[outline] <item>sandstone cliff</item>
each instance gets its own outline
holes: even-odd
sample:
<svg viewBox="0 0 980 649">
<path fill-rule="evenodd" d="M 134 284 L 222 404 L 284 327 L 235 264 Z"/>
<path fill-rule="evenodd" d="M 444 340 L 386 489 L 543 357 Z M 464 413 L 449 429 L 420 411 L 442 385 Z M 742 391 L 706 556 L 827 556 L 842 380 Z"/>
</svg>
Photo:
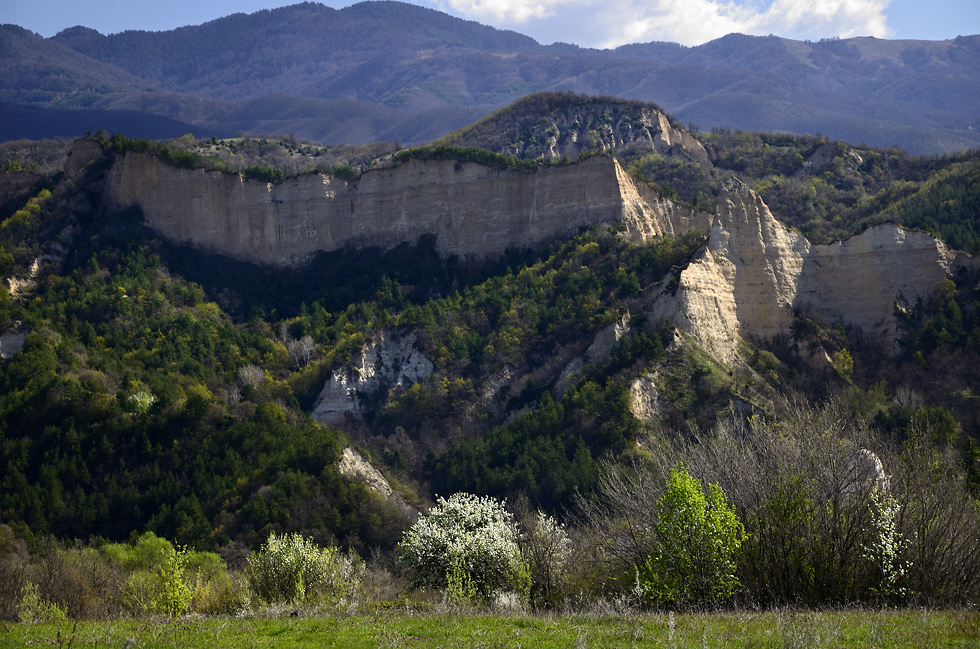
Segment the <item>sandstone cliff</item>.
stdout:
<svg viewBox="0 0 980 649">
<path fill-rule="evenodd" d="M 886 349 L 895 349 L 898 322 L 895 309 L 906 308 L 928 298 L 943 279 L 951 275 L 958 266 L 975 266 L 975 259 L 953 251 L 928 233 L 909 231 L 893 224 L 877 225 L 849 239 L 826 245 L 811 245 L 803 236 L 791 231 L 775 219 L 759 196 L 736 179 L 729 183 L 704 248 L 676 278 L 676 291 L 667 291 L 648 309 L 652 316 L 670 321 L 689 333 L 720 359 L 730 362 L 736 357 L 737 341 L 743 336 L 769 338 L 789 332 L 795 311 L 818 317 L 830 323 L 845 323 L 857 327 L 884 344 Z"/>
<path fill-rule="evenodd" d="M 110 211 L 139 206 L 148 224 L 166 238 L 248 262 L 280 267 L 303 265 L 317 252 L 350 247 L 375 246 L 389 248 L 431 232 L 437 235 L 436 249 L 441 255 L 480 259 L 497 257 L 509 248 L 527 248 L 571 234 L 591 224 L 623 220 L 642 237 L 674 229 L 648 222 L 664 205 L 643 201 L 640 187 L 621 170 L 616 160 L 599 155 L 571 165 L 543 167 L 532 173 L 504 170 L 471 163 L 413 160 L 395 167 L 366 171 L 358 180 L 348 181 L 321 174 L 308 174 L 272 184 L 246 179 L 237 174 L 175 168 L 143 153 L 126 153 L 115 162 L 106 182 L 104 201 Z M 657 214 L 658 223 L 672 223 L 671 213 Z M 693 212 L 671 205 L 670 209 L 693 219 Z"/>
<path fill-rule="evenodd" d="M 770 338 L 788 332 L 796 311 L 856 326 L 893 347 L 898 329 L 895 311 L 923 300 L 958 266 L 975 264 L 971 258 L 955 253 L 930 235 L 887 224 L 876 226 L 846 241 L 815 246 L 777 221 L 759 196 L 735 179 L 729 183 L 715 215 L 673 203 L 627 175 L 614 158 L 597 156 L 569 165 L 542 167 L 531 173 L 450 161 L 411 161 L 395 167 L 367 171 L 357 180 L 348 181 L 321 174 L 304 175 L 275 184 L 252 181 L 235 174 L 173 168 L 145 154 L 129 153 L 116 160 L 107 179 L 103 200 L 110 210 L 139 205 L 148 224 L 169 239 L 254 263 L 281 267 L 305 264 L 316 252 L 363 246 L 392 247 L 425 234 L 436 234 L 436 249 L 441 255 L 480 259 L 497 257 L 509 248 L 526 248 L 571 234 L 588 225 L 618 221 L 625 226 L 624 236 L 640 242 L 656 236 L 678 236 L 693 227 L 709 232 L 707 244 L 676 277 L 647 294 L 646 314 L 675 323 L 723 361 L 733 361 L 740 337 Z"/>
<path fill-rule="evenodd" d="M 0 206 L 10 202 L 26 200 L 30 195 L 32 191 L 39 183 L 43 179 L 40 175 L 32 172 L 24 171 L 9 172 L 5 171 L 0 173 Z"/>
</svg>

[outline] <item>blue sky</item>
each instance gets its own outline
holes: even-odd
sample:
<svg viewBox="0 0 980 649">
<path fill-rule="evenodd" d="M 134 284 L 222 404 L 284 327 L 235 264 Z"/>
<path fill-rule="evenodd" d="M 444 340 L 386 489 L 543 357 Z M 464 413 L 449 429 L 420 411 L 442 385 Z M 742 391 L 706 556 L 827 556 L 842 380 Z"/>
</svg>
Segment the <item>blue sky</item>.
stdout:
<svg viewBox="0 0 980 649">
<path fill-rule="evenodd" d="M 562 41 L 590 47 L 611 47 L 630 42 L 667 41 L 696 45 L 732 32 L 761 35 L 770 33 L 789 38 L 815 40 L 827 37 L 875 36 L 881 38 L 939 40 L 980 33 L 980 0 L 737 0 L 411 0 L 415 4 L 441 10 L 457 16 L 524 33 L 545 44 Z M 47 37 L 69 26 L 84 25 L 108 34 L 129 29 L 162 30 L 204 22 L 236 12 L 250 12 L 292 4 L 299 0 L 171 0 L 167 2 L 101 0 L 0 0 L 0 22 L 20 25 Z M 327 0 L 322 3 L 339 9 L 353 3 L 343 0 Z"/>
</svg>

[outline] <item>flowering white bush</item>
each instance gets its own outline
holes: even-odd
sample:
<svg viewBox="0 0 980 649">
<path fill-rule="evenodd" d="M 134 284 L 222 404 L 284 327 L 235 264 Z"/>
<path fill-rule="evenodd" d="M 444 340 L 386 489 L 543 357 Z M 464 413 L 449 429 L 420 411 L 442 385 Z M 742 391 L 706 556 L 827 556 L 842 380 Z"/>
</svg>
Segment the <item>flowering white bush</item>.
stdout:
<svg viewBox="0 0 980 649">
<path fill-rule="evenodd" d="M 311 539 L 307 539 L 298 534 L 280 536 L 272 533 L 259 552 L 250 554 L 245 575 L 251 592 L 263 602 L 270 603 L 338 604 L 351 600 L 363 574 L 363 563 L 357 556 L 341 554 L 336 548 L 319 548 Z"/>
<path fill-rule="evenodd" d="M 881 573 L 880 587 L 873 590 L 886 599 L 900 599 L 908 595 L 908 590 L 898 585 L 912 565 L 910 561 L 903 560 L 902 556 L 907 548 L 908 542 L 898 530 L 897 522 L 901 509 L 900 503 L 883 489 L 876 486 L 872 491 L 869 505 L 871 514 L 871 534 L 866 544 L 862 546 L 863 556 L 874 564 Z"/>
<path fill-rule="evenodd" d="M 496 499 L 458 492 L 447 500 L 440 497 L 428 516 L 422 518 L 408 530 L 400 544 L 402 552 L 399 560 L 411 574 L 411 588 L 445 588 L 451 579 L 467 595 L 478 595 L 488 601 L 499 590 L 520 590 L 527 587 L 520 582 L 526 579 L 526 570 L 521 562 L 517 541 L 517 533 L 513 518 Z"/>
</svg>

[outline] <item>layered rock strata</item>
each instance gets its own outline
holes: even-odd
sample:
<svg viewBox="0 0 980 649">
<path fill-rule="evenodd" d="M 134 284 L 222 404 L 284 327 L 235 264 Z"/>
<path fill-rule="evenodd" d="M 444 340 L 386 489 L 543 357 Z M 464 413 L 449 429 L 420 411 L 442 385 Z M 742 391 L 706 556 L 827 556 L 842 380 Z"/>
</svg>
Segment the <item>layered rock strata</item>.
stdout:
<svg viewBox="0 0 980 649">
<path fill-rule="evenodd" d="M 43 176 L 27 171 L 8 172 L 0 172 L 0 205 L 19 200 L 26 200 L 41 180 Z"/>
<path fill-rule="evenodd" d="M 668 291 L 648 309 L 651 316 L 668 320 L 689 333 L 720 359 L 730 363 L 736 357 L 738 340 L 744 336 L 767 338 L 789 333 L 796 311 L 829 321 L 853 325 L 894 350 L 898 332 L 897 311 L 929 298 L 939 284 L 961 266 L 975 266 L 975 259 L 952 250 L 928 233 L 909 231 L 894 224 L 880 224 L 844 241 L 815 246 L 774 219 L 759 195 L 735 179 L 728 184 L 705 246 L 676 277 L 676 290 Z"/>
<path fill-rule="evenodd" d="M 364 246 L 392 247 L 434 233 L 439 255 L 479 259 L 494 258 L 509 248 L 527 248 L 572 234 L 584 226 L 621 221 L 627 237 L 639 242 L 657 236 L 677 236 L 695 227 L 709 232 L 707 244 L 676 277 L 653 290 L 646 304 L 648 315 L 672 321 L 726 363 L 735 359 L 740 337 L 769 338 L 789 332 L 796 311 L 855 326 L 894 347 L 897 333 L 896 307 L 905 308 L 925 299 L 958 265 L 975 265 L 971 258 L 953 251 L 927 233 L 908 231 L 892 224 L 878 225 L 850 239 L 828 245 L 814 245 L 776 221 L 761 198 L 737 180 L 730 181 L 714 214 L 673 203 L 627 175 L 614 158 L 597 156 L 569 165 L 542 167 L 533 172 L 503 170 L 466 162 L 413 160 L 395 167 L 367 171 L 357 180 L 348 181 L 321 174 L 302 175 L 275 185 L 246 179 L 236 174 L 174 168 L 144 154 L 128 153 L 116 160 L 105 183 L 104 202 L 111 209 L 140 206 L 148 224 L 169 239 L 253 263 L 282 267 L 303 265 L 318 251 Z M 340 375 L 331 381 L 334 388 L 352 401 Z"/>
<path fill-rule="evenodd" d="M 371 246 L 390 248 L 427 234 L 437 234 L 436 250 L 442 255 L 481 259 L 497 257 L 510 248 L 524 249 L 565 236 L 593 224 L 623 220 L 638 238 L 675 231 L 672 224 L 684 219 L 708 224 L 710 216 L 671 203 L 648 200 L 650 189 L 636 185 L 613 158 L 596 156 L 571 165 L 541 167 L 533 173 L 492 168 L 469 162 L 412 160 L 396 167 L 366 171 L 358 180 L 347 181 L 323 174 L 307 174 L 273 184 L 247 179 L 237 174 L 175 168 L 147 155 L 130 152 L 118 158 L 108 175 L 103 201 L 111 211 L 140 206 L 147 224 L 168 239 L 252 263 L 278 267 L 303 266 L 318 251 Z"/>
</svg>

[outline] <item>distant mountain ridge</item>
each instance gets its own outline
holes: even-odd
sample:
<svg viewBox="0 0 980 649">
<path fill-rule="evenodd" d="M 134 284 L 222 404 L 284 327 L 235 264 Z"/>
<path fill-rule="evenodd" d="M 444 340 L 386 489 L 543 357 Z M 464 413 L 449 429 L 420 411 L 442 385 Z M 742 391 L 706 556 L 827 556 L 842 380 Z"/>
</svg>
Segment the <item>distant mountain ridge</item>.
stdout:
<svg viewBox="0 0 980 649">
<path fill-rule="evenodd" d="M 432 140 L 532 91 L 562 90 L 655 102 L 680 120 L 702 126 L 815 133 L 880 146 L 898 145 L 914 153 L 937 153 L 980 145 L 980 35 L 945 41 L 892 41 L 869 38 L 807 42 L 733 34 L 694 48 L 670 43 L 635 44 L 602 51 L 561 44 L 545 46 L 528 37 L 401 2 L 364 2 L 339 10 L 308 2 L 278 9 L 230 16 L 199 25 L 162 32 L 129 31 L 106 36 L 85 27 L 72 27 L 47 40 L 15 26 L 0 26 L 0 100 L 40 108 L 88 108 L 136 110 L 194 125 L 198 136 L 227 131 L 229 123 L 246 132 L 286 132 L 323 141 L 358 143 L 381 138 L 415 142 Z"/>
</svg>

